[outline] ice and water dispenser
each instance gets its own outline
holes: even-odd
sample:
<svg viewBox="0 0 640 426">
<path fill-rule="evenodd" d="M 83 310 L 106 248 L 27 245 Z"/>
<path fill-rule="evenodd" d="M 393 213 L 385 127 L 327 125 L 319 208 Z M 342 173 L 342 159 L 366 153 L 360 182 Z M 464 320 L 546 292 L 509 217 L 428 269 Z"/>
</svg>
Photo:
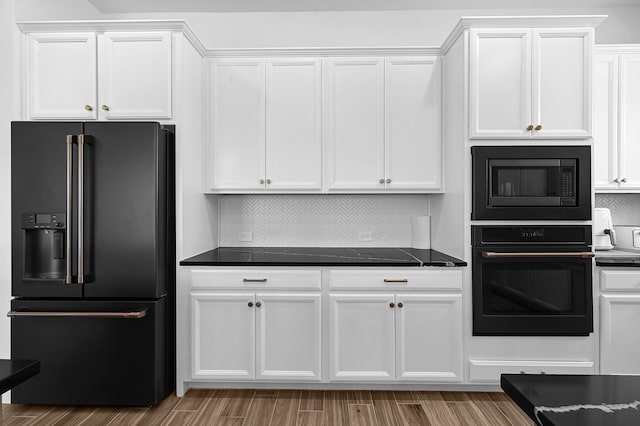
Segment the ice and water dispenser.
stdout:
<svg viewBox="0 0 640 426">
<path fill-rule="evenodd" d="M 65 213 L 41 212 L 22 213 L 21 226 L 24 233 L 24 279 L 65 279 L 65 237 L 67 232 Z"/>
</svg>

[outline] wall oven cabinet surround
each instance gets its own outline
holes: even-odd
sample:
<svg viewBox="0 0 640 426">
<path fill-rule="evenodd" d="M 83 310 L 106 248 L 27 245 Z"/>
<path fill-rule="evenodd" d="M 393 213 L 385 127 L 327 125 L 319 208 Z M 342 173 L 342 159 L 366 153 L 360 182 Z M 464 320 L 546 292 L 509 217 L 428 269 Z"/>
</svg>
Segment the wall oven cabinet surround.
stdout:
<svg viewBox="0 0 640 426">
<path fill-rule="evenodd" d="M 330 58 L 325 61 L 326 135 L 326 187 L 328 191 L 345 191 L 417 190 L 438 191 L 442 189 L 441 100 L 441 62 L 437 56 L 425 57 L 378 57 Z"/>
<path fill-rule="evenodd" d="M 591 90 L 592 54 L 594 39 L 594 28 L 528 28 L 492 29 L 481 28 L 470 30 L 469 138 L 474 139 L 585 139 L 591 137 Z"/>
<path fill-rule="evenodd" d="M 640 170 L 637 166 L 637 160 L 640 156 L 640 146 L 637 142 L 640 138 L 640 130 L 637 124 L 637 118 L 640 113 L 640 82 L 637 77 L 640 73 L 640 45 L 606 45 L 596 47 L 594 66 L 594 184 L 596 191 L 605 192 L 638 192 L 640 188 Z"/>
<path fill-rule="evenodd" d="M 510 220 L 527 219 L 586 220 L 591 219 L 591 146 L 547 146 L 533 147 L 475 146 L 471 148 L 472 154 L 472 220 Z"/>
<path fill-rule="evenodd" d="M 322 112 L 321 89 L 321 61 L 317 58 L 224 58 L 209 60 L 209 80 L 210 86 L 208 131 L 210 140 L 207 151 L 206 190 L 235 192 L 272 190 L 281 191 L 319 191 L 322 185 L 321 176 L 321 116 Z"/>
<path fill-rule="evenodd" d="M 586 336 L 593 331 L 592 298 L 592 275 L 591 226 L 534 226 L 472 226 L 473 261 L 472 274 L 473 314 L 473 335 L 551 336 L 555 335 L 574 336 Z"/>
<path fill-rule="evenodd" d="M 125 32 L 27 33 L 27 70 L 26 74 L 27 114 L 30 119 L 76 119 L 80 120 L 101 119 L 171 119 L 172 71 L 172 34 L 168 31 L 146 32 Z"/>
</svg>

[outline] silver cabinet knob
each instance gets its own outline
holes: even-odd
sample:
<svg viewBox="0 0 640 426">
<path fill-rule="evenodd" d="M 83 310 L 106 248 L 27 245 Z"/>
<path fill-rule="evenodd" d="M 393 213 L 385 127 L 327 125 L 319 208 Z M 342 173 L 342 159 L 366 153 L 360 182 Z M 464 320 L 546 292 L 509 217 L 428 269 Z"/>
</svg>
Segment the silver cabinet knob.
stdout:
<svg viewBox="0 0 640 426">
<path fill-rule="evenodd" d="M 104 111 L 109 111 L 110 109 L 110 107 L 106 105 L 102 105 L 101 108 Z"/>
<path fill-rule="evenodd" d="M 266 183 L 265 182 L 265 180 L 263 179 L 259 179 L 259 183 L 262 184 Z"/>
<path fill-rule="evenodd" d="M 266 183 L 269 184 L 271 184 L 271 180 L 270 179 L 266 179 Z"/>
<path fill-rule="evenodd" d="M 627 182 L 627 179 L 626 178 L 622 178 L 621 180 L 620 178 L 620 182 L 625 183 Z"/>
<path fill-rule="evenodd" d="M 93 109 L 94 108 L 90 105 L 86 105 L 85 104 L 84 109 L 88 111 L 92 111 Z"/>
<path fill-rule="evenodd" d="M 379 183 L 382 184 L 384 184 L 384 179 L 379 179 Z"/>
<path fill-rule="evenodd" d="M 386 181 L 387 184 L 389 184 L 393 181 L 389 178 L 387 178 Z"/>
</svg>

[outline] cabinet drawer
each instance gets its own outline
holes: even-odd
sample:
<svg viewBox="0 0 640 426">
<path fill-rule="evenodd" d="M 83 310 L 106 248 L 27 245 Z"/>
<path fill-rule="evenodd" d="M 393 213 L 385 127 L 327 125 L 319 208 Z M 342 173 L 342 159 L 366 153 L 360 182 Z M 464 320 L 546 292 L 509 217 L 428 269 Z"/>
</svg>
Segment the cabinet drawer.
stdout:
<svg viewBox="0 0 640 426">
<path fill-rule="evenodd" d="M 594 363 L 590 361 L 535 361 L 489 360 L 469 360 L 469 377 L 471 382 L 498 383 L 502 374 L 595 374 Z"/>
<path fill-rule="evenodd" d="M 636 270 L 605 270 L 601 271 L 600 276 L 601 288 L 603 291 L 610 290 L 621 290 L 640 291 L 640 267 Z"/>
<path fill-rule="evenodd" d="M 462 270 L 444 270 L 430 271 L 420 270 L 390 269 L 388 270 L 379 270 L 362 272 L 362 270 L 333 270 L 329 271 L 329 281 L 331 289 L 357 290 L 360 289 L 388 289 L 396 291 L 404 289 L 413 290 L 417 289 L 440 290 L 461 290 L 462 286 Z"/>
<path fill-rule="evenodd" d="M 321 290 L 321 270 L 299 271 L 275 270 L 226 270 L 204 269 L 193 269 L 191 272 L 191 278 L 192 288 L 239 289 L 286 289 Z"/>
</svg>

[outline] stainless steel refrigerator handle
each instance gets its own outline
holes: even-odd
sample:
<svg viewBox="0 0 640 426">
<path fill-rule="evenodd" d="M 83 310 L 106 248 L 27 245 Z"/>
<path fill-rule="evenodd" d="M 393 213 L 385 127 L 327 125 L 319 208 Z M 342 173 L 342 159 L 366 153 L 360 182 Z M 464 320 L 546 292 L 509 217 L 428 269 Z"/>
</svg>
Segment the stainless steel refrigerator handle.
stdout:
<svg viewBox="0 0 640 426">
<path fill-rule="evenodd" d="M 488 259 L 511 258 L 591 258 L 595 256 L 595 253 L 591 252 L 499 252 L 482 252 L 482 256 Z"/>
<path fill-rule="evenodd" d="M 103 318 L 126 319 L 137 319 L 145 317 L 147 314 L 147 308 L 139 311 L 125 312 L 75 312 L 71 311 L 65 312 L 51 311 L 53 312 L 37 311 L 8 311 L 7 316 L 12 318 L 17 317 L 62 317 L 85 318 Z"/>
<path fill-rule="evenodd" d="M 67 212 L 66 222 L 67 226 L 66 235 L 66 271 L 65 284 L 73 284 L 72 267 L 72 221 L 73 197 L 72 193 L 73 189 L 73 172 L 72 168 L 73 156 L 72 152 L 73 146 L 73 135 L 67 135 L 66 138 L 66 189 L 66 204 Z"/>
<path fill-rule="evenodd" d="M 78 137 L 78 250 L 77 248 L 78 256 L 78 278 L 77 282 L 81 285 L 84 281 L 84 142 L 85 134 L 79 134 Z"/>
</svg>

